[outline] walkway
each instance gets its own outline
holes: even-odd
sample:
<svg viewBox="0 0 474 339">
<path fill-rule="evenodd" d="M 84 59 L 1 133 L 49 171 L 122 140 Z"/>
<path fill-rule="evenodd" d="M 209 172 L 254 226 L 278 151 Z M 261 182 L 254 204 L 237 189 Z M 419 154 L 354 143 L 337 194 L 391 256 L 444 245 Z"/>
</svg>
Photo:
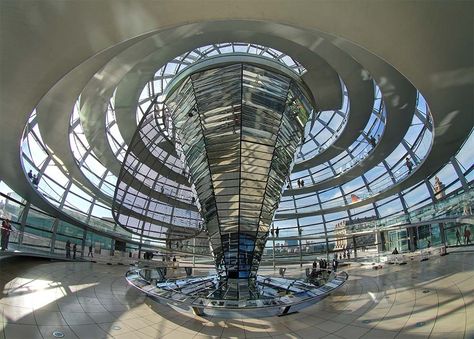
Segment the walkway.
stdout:
<svg viewBox="0 0 474 339">
<path fill-rule="evenodd" d="M 60 331 L 68 338 L 206 338 L 210 337 L 271 338 L 471 338 L 474 333 L 474 253 L 453 253 L 444 257 L 436 257 L 424 262 L 409 262 L 405 266 L 388 265 L 379 270 L 357 267 L 349 268 L 350 279 L 343 288 L 319 303 L 300 312 L 285 317 L 229 319 L 221 318 L 204 318 L 187 313 L 183 314 L 167 306 L 155 303 L 125 283 L 124 274 L 128 267 L 83 263 L 34 261 L 15 258 L 0 265 L 0 281 L 3 291 L 0 301 L 0 338 L 52 338 L 53 331 Z"/>
</svg>

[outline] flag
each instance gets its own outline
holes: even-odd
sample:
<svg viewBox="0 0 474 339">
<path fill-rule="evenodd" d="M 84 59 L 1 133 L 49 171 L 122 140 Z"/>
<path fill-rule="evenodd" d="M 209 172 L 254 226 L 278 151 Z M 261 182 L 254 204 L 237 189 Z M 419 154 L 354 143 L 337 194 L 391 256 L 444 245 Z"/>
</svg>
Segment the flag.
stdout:
<svg viewBox="0 0 474 339">
<path fill-rule="evenodd" d="M 360 197 L 354 194 L 351 194 L 351 201 L 352 203 L 357 202 L 361 200 L 362 199 L 358 198 Z"/>
</svg>

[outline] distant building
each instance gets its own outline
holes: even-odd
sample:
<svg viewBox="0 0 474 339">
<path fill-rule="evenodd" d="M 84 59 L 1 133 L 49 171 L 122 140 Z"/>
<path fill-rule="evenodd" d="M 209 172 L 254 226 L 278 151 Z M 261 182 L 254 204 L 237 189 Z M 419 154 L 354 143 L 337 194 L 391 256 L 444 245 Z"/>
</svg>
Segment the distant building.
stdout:
<svg viewBox="0 0 474 339">
<path fill-rule="evenodd" d="M 350 221 L 346 220 L 342 221 L 335 225 L 334 231 L 336 238 L 336 244 L 334 248 L 335 251 L 353 247 L 352 239 L 348 243 L 348 237 L 352 237 L 351 234 L 356 232 L 359 230 L 366 230 L 367 226 L 365 223 L 369 223 L 377 218 L 374 216 L 370 216 L 372 217 L 357 218 Z M 357 236 L 355 240 L 356 242 L 356 246 L 367 246 L 375 244 L 375 234 L 366 234 L 368 235 Z"/>
<path fill-rule="evenodd" d="M 434 190 L 436 199 L 439 200 L 443 199 L 445 196 L 445 192 L 444 190 L 445 186 L 436 175 L 435 177 Z"/>
<path fill-rule="evenodd" d="M 345 221 L 339 222 L 337 225 L 336 223 L 334 231 L 336 238 L 336 244 L 334 248 L 334 250 L 341 250 L 347 248 L 347 224 L 348 220 L 343 220 Z"/>
</svg>

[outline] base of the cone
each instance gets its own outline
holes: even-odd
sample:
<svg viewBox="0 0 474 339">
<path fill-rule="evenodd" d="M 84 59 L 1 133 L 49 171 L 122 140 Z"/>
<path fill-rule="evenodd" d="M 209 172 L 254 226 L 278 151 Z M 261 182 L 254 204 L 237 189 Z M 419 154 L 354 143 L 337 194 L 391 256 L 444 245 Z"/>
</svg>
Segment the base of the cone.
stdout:
<svg viewBox="0 0 474 339">
<path fill-rule="evenodd" d="M 281 315 L 291 313 L 315 303 L 343 285 L 349 276 L 344 272 L 316 271 L 308 277 L 306 281 L 279 277 L 259 276 L 255 279 L 223 279 L 215 275 L 182 278 L 170 280 L 159 274 L 155 274 L 156 269 L 144 268 L 130 270 L 126 276 L 128 282 L 157 301 L 181 308 L 185 307 L 196 314 L 205 315 L 225 315 L 232 316 L 244 313 L 249 317 L 253 311 L 258 317 Z M 149 278 L 162 276 L 161 280 Z"/>
</svg>

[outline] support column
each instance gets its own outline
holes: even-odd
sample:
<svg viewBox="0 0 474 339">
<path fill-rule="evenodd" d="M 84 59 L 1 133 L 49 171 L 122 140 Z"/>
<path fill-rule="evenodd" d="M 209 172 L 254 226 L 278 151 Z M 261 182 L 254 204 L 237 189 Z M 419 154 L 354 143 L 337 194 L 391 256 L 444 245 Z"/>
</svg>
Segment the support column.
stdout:
<svg viewBox="0 0 474 339">
<path fill-rule="evenodd" d="M 353 236 L 352 237 L 354 252 L 354 259 L 357 259 L 357 251 L 356 242 L 356 238 L 357 237 Z"/>
<path fill-rule="evenodd" d="M 431 184 L 428 179 L 425 179 L 424 181 L 429 193 L 431 199 L 434 204 L 437 200 L 435 196 L 435 193 Z"/>
<path fill-rule="evenodd" d="M 275 250 L 276 252 L 275 245 L 275 237 L 273 234 L 272 238 L 273 246 L 272 254 L 273 264 L 274 271 L 276 269 L 275 260 Z"/>
<path fill-rule="evenodd" d="M 299 244 L 300 260 L 300 269 L 302 266 L 302 242 L 300 238 L 299 240 Z"/>
<path fill-rule="evenodd" d="M 456 158 L 454 157 L 455 156 L 451 157 L 451 162 L 459 179 L 464 190 L 467 190 L 468 188 L 468 184 L 466 179 L 464 175 L 460 165 Z"/>
<path fill-rule="evenodd" d="M 115 239 L 111 238 L 111 245 L 109 253 L 110 256 L 114 256 L 115 248 Z"/>
<path fill-rule="evenodd" d="M 23 237 L 27 219 L 27 217 L 29 213 L 30 205 L 32 205 L 28 201 L 25 205 L 24 209 L 23 209 L 21 218 L 20 225 L 18 241 L 18 247 L 21 248 L 21 246 L 23 243 Z"/>
<path fill-rule="evenodd" d="M 86 247 L 87 231 L 87 227 L 85 230 L 84 228 L 83 235 L 81 243 L 81 258 L 84 258 L 84 255 Z"/>
<path fill-rule="evenodd" d="M 192 259 L 193 267 L 195 267 L 195 260 L 196 244 L 196 238 L 193 238 L 193 254 Z"/>
<path fill-rule="evenodd" d="M 52 230 L 52 234 L 50 248 L 50 253 L 54 253 L 55 251 L 55 246 L 57 231 L 58 226 L 59 222 L 59 220 L 60 219 L 56 218 L 53 223 Z"/>
<path fill-rule="evenodd" d="M 140 237 L 138 249 L 138 260 L 140 260 L 141 256 L 142 243 L 143 239 L 141 238 L 143 238 L 141 234 Z M 142 230 L 142 235 L 143 233 L 143 228 Z"/>
<path fill-rule="evenodd" d="M 444 223 L 440 223 L 438 224 L 439 226 L 441 242 L 443 245 L 446 245 L 446 235 L 444 225 Z"/>
<path fill-rule="evenodd" d="M 377 248 L 378 253 L 384 252 L 383 251 L 383 240 L 382 235 L 380 231 L 376 231 L 375 234 L 375 240 Z"/>
<path fill-rule="evenodd" d="M 415 251 L 417 247 L 415 247 L 415 244 L 414 237 L 417 236 L 416 231 L 414 227 L 410 227 L 406 229 L 409 236 L 409 243 L 410 251 Z M 418 239 L 417 237 L 417 241 L 418 243 Z"/>
</svg>

